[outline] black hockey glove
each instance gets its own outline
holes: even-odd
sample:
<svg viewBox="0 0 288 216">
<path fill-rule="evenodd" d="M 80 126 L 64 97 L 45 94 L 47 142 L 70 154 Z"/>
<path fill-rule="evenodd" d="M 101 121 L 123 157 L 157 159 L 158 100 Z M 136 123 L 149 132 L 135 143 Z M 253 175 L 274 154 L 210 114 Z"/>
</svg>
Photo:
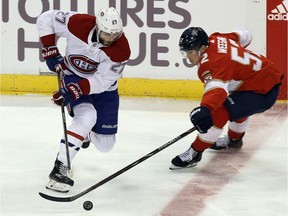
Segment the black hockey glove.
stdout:
<svg viewBox="0 0 288 216">
<path fill-rule="evenodd" d="M 195 108 L 190 114 L 190 119 L 193 124 L 200 133 L 207 133 L 207 132 L 213 125 L 213 120 L 211 116 L 209 108 L 208 108 L 204 106 L 202 106 Z"/>
</svg>

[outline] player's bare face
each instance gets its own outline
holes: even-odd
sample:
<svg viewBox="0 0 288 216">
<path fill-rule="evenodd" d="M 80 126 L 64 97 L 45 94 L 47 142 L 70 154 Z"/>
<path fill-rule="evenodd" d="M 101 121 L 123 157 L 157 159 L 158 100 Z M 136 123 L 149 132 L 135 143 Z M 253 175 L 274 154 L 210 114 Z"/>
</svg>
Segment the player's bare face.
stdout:
<svg viewBox="0 0 288 216">
<path fill-rule="evenodd" d="M 99 36 L 101 40 L 101 43 L 105 46 L 109 46 L 121 36 L 121 33 L 110 34 L 105 32 L 101 31 Z"/>
<path fill-rule="evenodd" d="M 198 64 L 200 58 L 198 52 L 199 51 L 193 50 L 189 50 L 191 51 L 186 51 L 186 56 L 189 60 L 191 62 L 192 66 L 194 66 Z"/>
</svg>

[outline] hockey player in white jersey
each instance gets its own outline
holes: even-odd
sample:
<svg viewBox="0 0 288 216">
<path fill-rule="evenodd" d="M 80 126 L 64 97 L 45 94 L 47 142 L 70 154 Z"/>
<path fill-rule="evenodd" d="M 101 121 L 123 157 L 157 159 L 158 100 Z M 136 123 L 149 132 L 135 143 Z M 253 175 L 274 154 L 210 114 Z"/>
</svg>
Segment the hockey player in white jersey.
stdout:
<svg viewBox="0 0 288 216">
<path fill-rule="evenodd" d="M 62 81 L 62 86 L 58 91 L 54 92 L 52 100 L 58 105 L 62 103 L 66 105 L 70 116 L 73 116 L 72 122 L 67 129 L 67 135 L 68 139 L 70 160 L 72 160 L 80 149 L 83 143 L 86 144 L 91 141 L 99 151 L 106 152 L 110 151 L 113 147 L 115 143 L 115 136 L 117 129 L 119 101 L 118 88 L 118 81 L 121 76 L 126 63 L 130 56 L 130 49 L 128 41 L 123 32 L 122 21 L 116 9 L 111 7 L 102 9 L 98 12 L 96 16 L 74 12 L 68 12 L 56 10 L 43 12 L 37 19 L 37 26 L 41 41 L 43 45 L 42 53 L 48 67 L 51 71 L 58 72 L 57 67 L 61 65 L 65 75 Z M 60 192 L 67 192 L 73 186 L 74 182 L 68 174 L 68 165 L 64 137 L 60 141 L 60 146 L 53 169 L 49 175 L 50 181 L 45 188 Z M 66 38 L 66 45 L 65 56 L 61 55 L 57 47 L 56 36 Z"/>
</svg>

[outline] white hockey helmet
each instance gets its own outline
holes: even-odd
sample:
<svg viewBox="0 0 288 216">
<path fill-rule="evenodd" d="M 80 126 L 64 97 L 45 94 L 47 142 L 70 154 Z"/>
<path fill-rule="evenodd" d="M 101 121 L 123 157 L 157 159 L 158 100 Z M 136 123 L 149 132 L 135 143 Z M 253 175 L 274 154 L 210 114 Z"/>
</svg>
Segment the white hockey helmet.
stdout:
<svg viewBox="0 0 288 216">
<path fill-rule="evenodd" d="M 115 8 L 111 7 L 109 8 L 103 8 L 99 10 L 96 16 L 97 31 L 99 35 L 101 31 L 102 31 L 109 34 L 121 34 L 123 30 L 123 27 L 122 20 L 118 12 Z"/>
</svg>

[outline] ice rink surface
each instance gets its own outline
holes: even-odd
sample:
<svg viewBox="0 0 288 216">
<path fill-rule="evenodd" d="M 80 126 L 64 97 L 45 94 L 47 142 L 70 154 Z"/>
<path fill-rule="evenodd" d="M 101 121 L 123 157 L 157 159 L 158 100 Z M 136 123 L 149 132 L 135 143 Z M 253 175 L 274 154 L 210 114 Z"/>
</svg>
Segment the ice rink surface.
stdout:
<svg viewBox="0 0 288 216">
<path fill-rule="evenodd" d="M 221 151 L 205 150 L 202 160 L 196 167 L 179 171 L 170 171 L 168 168 L 173 157 L 187 150 L 198 133 L 194 132 L 145 161 L 105 184 L 71 203 L 60 203 L 48 201 L 39 196 L 37 192 L 43 192 L 51 195 L 68 196 L 79 193 L 154 150 L 181 134 L 192 127 L 188 117 L 190 111 L 198 105 L 199 101 L 141 98 L 121 98 L 119 118 L 119 130 L 117 136 L 117 142 L 113 150 L 108 153 L 98 152 L 93 145 L 86 149 L 81 149 L 73 161 L 74 177 L 75 184 L 71 191 L 67 194 L 54 193 L 45 189 L 46 184 L 58 150 L 59 141 L 63 133 L 61 113 L 60 108 L 52 104 L 49 96 L 30 95 L 22 96 L 11 96 L 1 95 L 1 216 L 61 216 L 83 216 L 87 215 L 100 216 L 212 216 L 287 216 L 287 104 L 278 103 L 269 111 L 254 116 L 244 139 L 244 146 L 240 151 L 227 150 Z M 85 211 L 81 205 L 87 200 L 93 201 L 94 207 L 91 211 Z M 66 113 L 68 126 L 71 120 Z"/>
</svg>

